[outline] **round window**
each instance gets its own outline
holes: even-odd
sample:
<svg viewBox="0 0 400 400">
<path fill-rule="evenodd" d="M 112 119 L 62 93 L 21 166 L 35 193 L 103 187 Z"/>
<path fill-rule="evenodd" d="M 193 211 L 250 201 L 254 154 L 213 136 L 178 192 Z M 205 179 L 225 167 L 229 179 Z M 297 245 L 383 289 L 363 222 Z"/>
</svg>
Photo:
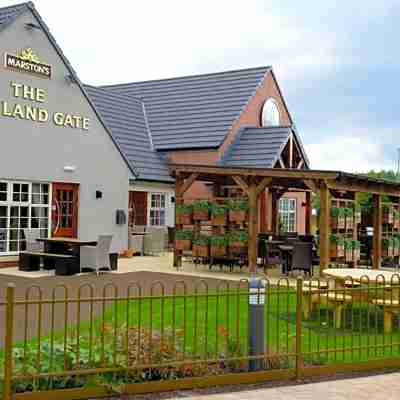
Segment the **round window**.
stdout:
<svg viewBox="0 0 400 400">
<path fill-rule="evenodd" d="M 262 111 L 262 126 L 279 126 L 280 124 L 280 116 L 278 106 L 275 100 L 271 98 L 268 98 L 264 104 Z"/>
</svg>

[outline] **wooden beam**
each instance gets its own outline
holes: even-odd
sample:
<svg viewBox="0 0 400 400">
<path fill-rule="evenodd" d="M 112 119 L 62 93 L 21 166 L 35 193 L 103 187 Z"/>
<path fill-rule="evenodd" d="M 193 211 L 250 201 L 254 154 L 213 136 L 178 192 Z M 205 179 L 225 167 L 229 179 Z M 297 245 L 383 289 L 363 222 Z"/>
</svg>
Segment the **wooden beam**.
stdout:
<svg viewBox="0 0 400 400">
<path fill-rule="evenodd" d="M 193 173 L 180 185 L 179 192 L 176 192 L 176 195 L 180 197 L 181 196 L 183 196 L 185 192 L 189 189 L 199 176 L 199 173 Z"/>
<path fill-rule="evenodd" d="M 320 171 L 288 169 L 272 168 L 268 169 L 254 168 L 244 168 L 222 167 L 199 165 L 187 165 L 171 164 L 169 167 L 171 171 L 186 173 L 198 172 L 198 173 L 206 175 L 242 176 L 267 176 L 281 178 L 315 179 L 336 179 L 339 175 L 339 173 L 334 171 Z"/>
<path fill-rule="evenodd" d="M 179 250 L 177 250 L 174 242 L 174 249 L 173 266 L 177 268 L 177 269 L 182 266 L 182 252 Z M 180 192 L 182 189 L 183 184 L 184 186 L 184 180 L 182 176 L 178 173 L 175 178 L 175 192 L 176 194 Z M 177 218 L 176 207 L 184 202 L 182 196 L 176 196 L 175 201 L 175 228 L 178 229 L 182 229 L 182 225 L 178 224 L 177 223 Z"/>
<path fill-rule="evenodd" d="M 256 189 L 257 198 L 260 194 L 261 194 L 272 181 L 272 178 L 268 177 L 264 177 L 260 183 L 258 185 Z"/>
<path fill-rule="evenodd" d="M 289 168 L 293 168 L 293 135 L 291 135 L 289 139 Z"/>
<path fill-rule="evenodd" d="M 304 164 L 304 160 L 300 160 L 300 161 L 297 166 L 297 169 L 302 169 L 302 168 Z"/>
<path fill-rule="evenodd" d="M 245 193 L 247 195 L 249 195 L 249 187 L 242 177 L 238 176 L 232 176 L 232 178 L 237 184 Z"/>
<path fill-rule="evenodd" d="M 306 235 L 310 235 L 311 233 L 311 217 L 312 213 L 311 196 L 311 192 L 306 192 L 305 209 L 305 233 Z"/>
<path fill-rule="evenodd" d="M 374 194 L 373 197 L 373 258 L 372 262 L 373 266 L 373 269 L 379 269 L 381 266 L 381 261 L 382 251 L 381 247 L 382 243 L 382 197 L 378 194 Z"/>
<path fill-rule="evenodd" d="M 303 182 L 307 187 L 315 193 L 317 193 L 319 190 L 319 186 L 315 181 L 311 180 L 304 179 Z"/>
<path fill-rule="evenodd" d="M 281 168 L 286 168 L 285 165 L 284 161 L 280 155 L 279 159 L 279 163 L 280 161 Z"/>
<path fill-rule="evenodd" d="M 272 190 L 270 191 L 271 197 L 271 231 L 276 234 L 280 233 L 279 232 L 279 224 L 278 217 L 279 219 L 278 210 L 278 206 L 279 196 L 276 190 Z"/>
<path fill-rule="evenodd" d="M 248 253 L 249 269 L 252 274 L 255 274 L 257 271 L 257 241 L 258 219 L 258 205 L 257 186 L 253 181 L 249 187 L 249 221 L 248 232 L 249 236 L 248 241 Z"/>
<path fill-rule="evenodd" d="M 330 260 L 330 251 L 329 253 L 330 239 L 329 237 L 330 233 L 330 196 L 329 189 L 326 182 L 321 182 L 320 189 L 320 212 L 319 219 L 320 259 L 320 273 L 323 273 L 324 269 L 328 268 Z"/>
<path fill-rule="evenodd" d="M 370 182 L 361 183 L 349 182 L 349 183 L 333 181 L 329 180 L 328 183 L 329 188 L 335 190 L 347 191 L 356 192 L 365 192 L 374 194 L 391 195 L 398 197 L 400 196 L 400 190 L 396 190 L 395 188 L 382 184 Z"/>
</svg>

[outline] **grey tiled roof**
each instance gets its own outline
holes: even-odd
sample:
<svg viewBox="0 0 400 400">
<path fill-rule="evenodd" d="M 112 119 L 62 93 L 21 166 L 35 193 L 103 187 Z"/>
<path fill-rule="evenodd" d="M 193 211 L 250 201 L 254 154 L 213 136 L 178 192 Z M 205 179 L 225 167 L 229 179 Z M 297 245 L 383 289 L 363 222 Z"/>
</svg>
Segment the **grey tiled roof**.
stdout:
<svg viewBox="0 0 400 400">
<path fill-rule="evenodd" d="M 6 7 L 0 8 L 0 30 L 2 27 L 2 25 L 6 25 L 11 22 L 19 15 L 23 12 L 28 10 L 28 8 L 31 4 L 30 2 L 28 3 L 23 3 Z"/>
<path fill-rule="evenodd" d="M 224 139 L 231 125 L 240 114 L 264 77 L 271 67 L 256 68 L 193 76 L 114 85 L 102 87 L 109 91 L 132 95 L 142 99 L 146 105 L 147 115 L 154 145 L 157 150 L 203 148 L 218 147 Z"/>
<path fill-rule="evenodd" d="M 257 128 L 247 127 L 241 129 L 235 140 L 227 150 L 219 165 L 238 167 L 248 167 L 273 168 L 275 163 L 279 158 L 282 151 L 289 138 L 292 133 L 291 127 L 273 127 Z"/>
<path fill-rule="evenodd" d="M 172 182 L 166 163 L 160 157 L 152 148 L 151 141 L 151 137 L 146 122 L 145 107 L 143 102 L 132 96 L 115 92 L 111 92 L 103 89 L 85 85 L 85 89 L 123 152 L 131 164 L 132 168 L 135 168 L 138 174 L 137 179 L 142 180 Z"/>
</svg>

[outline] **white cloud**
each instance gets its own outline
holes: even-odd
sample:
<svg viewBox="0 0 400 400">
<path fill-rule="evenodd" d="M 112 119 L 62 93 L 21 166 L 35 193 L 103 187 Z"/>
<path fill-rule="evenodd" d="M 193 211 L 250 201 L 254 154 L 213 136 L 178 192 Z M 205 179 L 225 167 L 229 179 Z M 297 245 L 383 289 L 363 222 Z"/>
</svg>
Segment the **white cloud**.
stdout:
<svg viewBox="0 0 400 400">
<path fill-rule="evenodd" d="M 337 170 L 348 172 L 367 172 L 371 170 L 394 169 L 394 161 L 387 160 L 384 155 L 384 149 L 381 144 L 374 142 L 363 136 L 348 135 L 332 136 L 318 143 L 309 144 L 305 146 L 307 153 L 309 157 L 312 169 Z"/>
</svg>

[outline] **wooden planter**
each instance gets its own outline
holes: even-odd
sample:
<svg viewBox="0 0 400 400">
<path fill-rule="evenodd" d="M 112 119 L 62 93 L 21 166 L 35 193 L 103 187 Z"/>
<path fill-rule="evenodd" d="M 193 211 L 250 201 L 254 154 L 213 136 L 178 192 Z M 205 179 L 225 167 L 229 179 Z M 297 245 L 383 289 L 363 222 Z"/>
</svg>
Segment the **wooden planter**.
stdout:
<svg viewBox="0 0 400 400">
<path fill-rule="evenodd" d="M 194 210 L 193 213 L 193 219 L 195 220 L 208 221 L 209 219 L 209 211 L 207 210 L 203 210 L 199 209 L 201 210 Z"/>
<path fill-rule="evenodd" d="M 400 220 L 397 216 L 395 217 L 394 217 L 393 221 L 393 225 L 394 229 L 399 229 L 400 227 Z"/>
<path fill-rule="evenodd" d="M 211 249 L 211 256 L 218 257 L 222 257 L 226 255 L 226 247 L 224 246 L 213 246 L 212 244 Z"/>
<path fill-rule="evenodd" d="M 353 249 L 346 249 L 345 252 L 345 260 L 346 262 L 350 262 L 353 261 Z"/>
<path fill-rule="evenodd" d="M 192 214 L 190 213 L 186 214 L 177 214 L 176 218 L 176 222 L 179 226 L 179 224 L 184 225 L 192 225 Z"/>
<path fill-rule="evenodd" d="M 176 239 L 175 242 L 175 248 L 178 250 L 187 251 L 191 249 L 191 245 L 192 241 L 188 239 Z"/>
<path fill-rule="evenodd" d="M 395 257 L 399 256 L 400 251 L 398 246 L 394 246 L 393 249 L 393 256 Z"/>
<path fill-rule="evenodd" d="M 360 248 L 354 248 L 353 251 L 353 259 L 356 261 L 360 260 Z"/>
<path fill-rule="evenodd" d="M 339 216 L 341 217 L 331 217 L 331 226 L 332 230 L 334 230 L 345 229 L 346 219 L 344 216 Z"/>
<path fill-rule="evenodd" d="M 238 242 L 233 242 L 229 244 L 229 251 L 232 253 L 241 253 L 245 252 L 246 247 L 247 247 L 244 243 L 237 241 Z"/>
<path fill-rule="evenodd" d="M 229 213 L 229 220 L 232 222 L 240 223 L 245 222 L 247 218 L 247 214 L 246 211 L 234 210 L 230 210 Z"/>
<path fill-rule="evenodd" d="M 330 257 L 333 258 L 341 258 L 345 256 L 344 246 L 338 246 L 337 244 L 333 243 L 331 243 L 330 248 Z"/>
<path fill-rule="evenodd" d="M 382 256 L 387 257 L 392 257 L 393 255 L 393 247 L 385 247 L 387 248 L 382 248 Z"/>
<path fill-rule="evenodd" d="M 389 209 L 391 210 L 383 210 L 383 216 L 382 214 L 383 219 L 383 223 L 392 224 L 393 224 L 394 219 L 393 216 L 393 210 Z"/>
<path fill-rule="evenodd" d="M 222 226 L 226 225 L 227 219 L 226 213 L 219 215 L 212 215 L 212 225 L 215 225 Z"/>
<path fill-rule="evenodd" d="M 354 225 L 354 223 L 353 216 L 347 216 L 345 220 L 346 229 L 353 229 Z"/>
<path fill-rule="evenodd" d="M 356 211 L 355 214 L 355 224 L 360 224 L 361 222 L 361 213 L 360 211 Z"/>
<path fill-rule="evenodd" d="M 208 245 L 198 245 L 194 244 L 193 247 L 193 255 L 197 257 L 206 257 L 206 258 L 210 256 L 210 249 Z"/>
</svg>

